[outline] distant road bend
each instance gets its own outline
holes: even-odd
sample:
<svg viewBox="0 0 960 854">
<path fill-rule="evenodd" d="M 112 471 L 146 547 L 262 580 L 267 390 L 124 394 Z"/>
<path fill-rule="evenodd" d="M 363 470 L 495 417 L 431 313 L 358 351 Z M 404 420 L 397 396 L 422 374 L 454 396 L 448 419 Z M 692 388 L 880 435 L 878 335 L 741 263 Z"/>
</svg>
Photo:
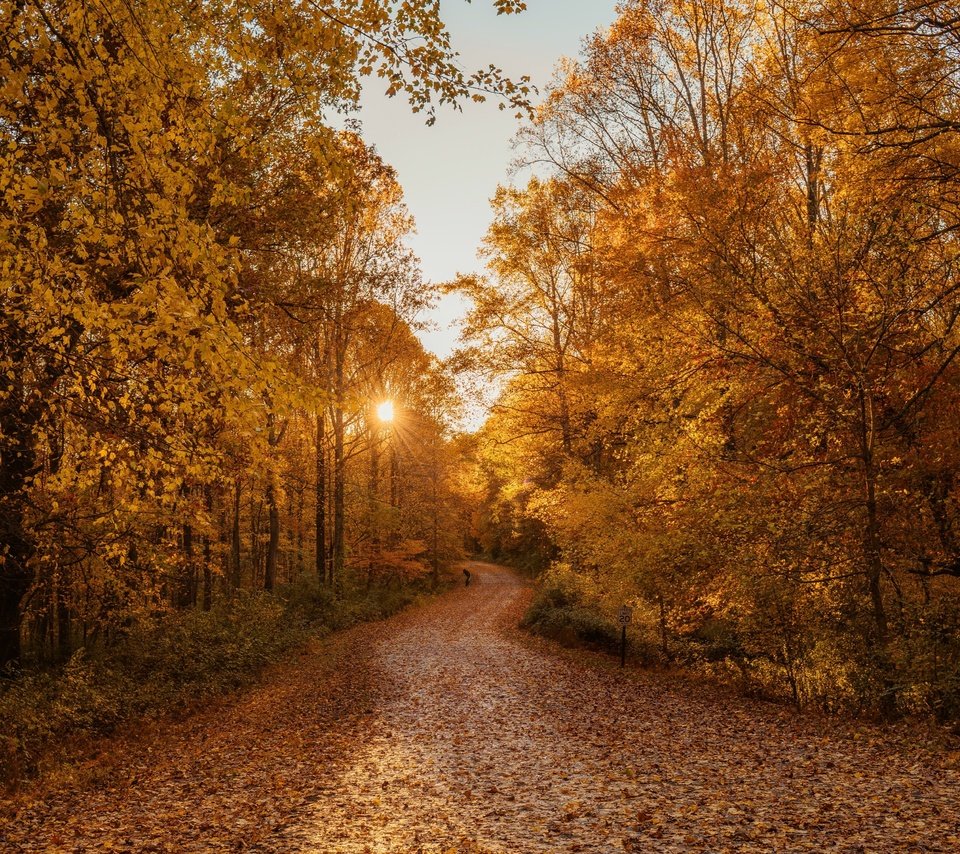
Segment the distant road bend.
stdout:
<svg viewBox="0 0 960 854">
<path fill-rule="evenodd" d="M 792 711 L 651 673 L 621 673 L 523 636 L 515 627 L 529 594 L 526 585 L 506 568 L 471 562 L 472 583 L 383 623 L 360 626 L 321 643 L 271 672 L 261 686 L 185 720 L 119 745 L 111 754 L 100 786 L 60 793 L 28 805 L 0 830 L 3 851 L 92 851 L 429 852 L 800 852 L 960 852 L 960 774 L 947 757 L 934 761 L 895 747 L 894 736 L 796 716 Z"/>
</svg>

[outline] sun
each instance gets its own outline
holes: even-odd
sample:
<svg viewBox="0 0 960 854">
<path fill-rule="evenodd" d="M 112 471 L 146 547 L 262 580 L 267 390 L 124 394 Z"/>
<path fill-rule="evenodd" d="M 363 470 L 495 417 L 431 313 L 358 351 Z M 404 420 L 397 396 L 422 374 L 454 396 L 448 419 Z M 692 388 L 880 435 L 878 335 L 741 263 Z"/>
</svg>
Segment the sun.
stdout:
<svg viewBox="0 0 960 854">
<path fill-rule="evenodd" d="M 394 418 L 394 404 L 392 400 L 385 400 L 377 406 L 377 415 L 380 421 L 387 423 L 392 422 Z"/>
</svg>

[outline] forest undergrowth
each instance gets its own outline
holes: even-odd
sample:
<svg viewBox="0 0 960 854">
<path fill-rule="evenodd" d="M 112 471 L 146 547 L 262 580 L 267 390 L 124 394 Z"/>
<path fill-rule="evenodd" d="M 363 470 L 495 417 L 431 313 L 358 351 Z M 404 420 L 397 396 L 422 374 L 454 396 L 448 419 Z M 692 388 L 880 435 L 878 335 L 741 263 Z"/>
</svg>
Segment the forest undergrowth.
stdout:
<svg viewBox="0 0 960 854">
<path fill-rule="evenodd" d="M 65 664 L 8 676 L 0 686 L 0 717 L 5 723 L 0 740 L 0 784 L 11 790 L 26 780 L 51 773 L 69 776 L 80 772 L 91 742 L 117 731 L 161 717 L 186 715 L 214 697 L 251 685 L 268 665 L 279 661 L 309 641 L 360 623 L 387 618 L 431 594 L 429 581 L 347 588 L 339 595 L 308 578 L 272 593 L 246 592 L 219 602 L 209 611 L 173 612 L 133 626 L 101 644 L 77 651 Z M 448 589 L 450 581 L 445 579 L 437 589 Z"/>
<path fill-rule="evenodd" d="M 877 708 L 867 696 L 858 696 L 852 688 L 848 694 L 816 691 L 816 673 L 793 673 L 796 691 L 792 690 L 791 677 L 784 663 L 756 653 L 747 637 L 729 624 L 717 620 L 681 635 L 659 624 L 641 609 L 632 611 L 635 619 L 627 629 L 626 658 L 628 665 L 668 673 L 671 679 L 732 691 L 743 696 L 794 707 L 801 712 L 827 715 L 836 719 L 878 720 Z M 621 628 L 614 613 L 586 589 L 571 573 L 556 569 L 542 573 L 519 625 L 526 633 L 554 642 L 576 654 L 595 654 L 614 661 L 621 655 Z M 914 730 L 911 742 L 924 741 L 939 750 L 960 748 L 960 725 L 953 719 L 939 719 L 924 709 L 906 709 L 898 716 L 903 727 Z"/>
</svg>

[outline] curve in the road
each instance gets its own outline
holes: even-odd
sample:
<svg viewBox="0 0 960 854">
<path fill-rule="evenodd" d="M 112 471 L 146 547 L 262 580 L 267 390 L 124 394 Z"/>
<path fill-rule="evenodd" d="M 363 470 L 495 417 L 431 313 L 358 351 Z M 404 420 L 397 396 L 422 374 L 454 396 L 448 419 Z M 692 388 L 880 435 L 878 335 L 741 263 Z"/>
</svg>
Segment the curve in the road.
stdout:
<svg viewBox="0 0 960 854">
<path fill-rule="evenodd" d="M 934 779 L 931 771 L 895 755 L 875 756 L 875 747 L 818 735 L 788 711 L 716 694 L 676 691 L 657 679 L 625 680 L 615 671 L 590 668 L 525 642 L 515 629 L 524 588 L 512 572 L 489 564 L 472 564 L 477 585 L 396 627 L 374 646 L 376 705 L 362 740 L 342 768 L 329 798 L 266 847 L 276 851 L 370 852 L 429 851 L 535 852 L 700 851 L 950 851 L 955 849 L 960 790 L 956 773 Z"/>
<path fill-rule="evenodd" d="M 94 785 L 64 786 L 41 800 L 23 801 L 13 818 L 0 822 L 0 850 L 22 852 L 194 852 L 247 850 L 333 854 L 361 852 L 762 852 L 952 852 L 960 850 L 960 777 L 955 767 L 897 745 L 895 736 L 878 729 L 824 726 L 781 707 L 751 701 L 661 674 L 617 671 L 530 639 L 515 628 L 530 589 L 509 570 L 473 562 L 474 583 L 389 620 L 345 631 L 282 666 L 254 690 L 211 705 L 208 711 L 109 748 L 110 767 Z"/>
</svg>

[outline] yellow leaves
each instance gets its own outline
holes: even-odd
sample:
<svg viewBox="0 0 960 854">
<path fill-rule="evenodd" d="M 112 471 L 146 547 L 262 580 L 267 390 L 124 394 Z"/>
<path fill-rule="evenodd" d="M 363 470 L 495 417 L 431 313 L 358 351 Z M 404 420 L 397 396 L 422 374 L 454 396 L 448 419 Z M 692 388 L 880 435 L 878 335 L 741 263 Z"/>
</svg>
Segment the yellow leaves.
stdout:
<svg viewBox="0 0 960 854">
<path fill-rule="evenodd" d="M 27 197 L 41 193 L 41 185 L 37 178 L 31 175 L 24 175 L 20 180 L 20 191 L 23 196 Z"/>
<path fill-rule="evenodd" d="M 281 338 L 268 315 L 273 285 L 286 286 L 286 271 L 269 268 L 271 251 L 287 260 L 308 241 L 315 256 L 334 246 L 365 281 L 355 294 L 345 276 L 343 305 L 364 321 L 363 356 L 375 352 L 384 329 L 400 327 L 406 337 L 394 354 L 417 388 L 431 381 L 429 365 L 400 316 L 385 305 L 396 283 L 404 312 L 414 312 L 423 299 L 412 263 L 399 242 L 410 226 L 394 175 L 359 140 L 324 129 L 307 137 L 300 129 L 321 120 L 319 108 L 355 98 L 357 73 L 382 75 L 394 91 L 447 96 L 468 97 L 462 83 L 429 79 L 451 62 L 433 4 L 405 4 L 403 32 L 428 42 L 412 78 L 393 55 L 356 33 L 397 35 L 392 5 L 356 4 L 347 30 L 304 4 L 266 6 L 168 3 L 146 0 L 135 9 L 113 0 L 97 4 L 70 1 L 46 7 L 18 4 L 0 58 L 0 126 L 15 129 L 0 144 L 0 297 L 14 364 L 3 355 L 4 374 L 37 409 L 46 432 L 35 437 L 45 484 L 33 492 L 72 526 L 70 537 L 89 538 L 83 571 L 128 583 L 126 546 L 146 543 L 152 526 L 182 522 L 183 487 L 215 483 L 226 454 L 266 459 L 265 414 L 309 403 L 315 410 L 333 398 L 303 379 L 300 332 Z M 386 557 L 398 571 L 423 571 L 422 542 L 401 539 Z M 309 191 L 289 190 L 288 176 L 299 173 L 301 139 L 317 155 Z M 47 532 L 38 560 L 56 561 L 71 548 Z M 358 234 L 374 264 L 365 267 L 350 257 Z M 276 87 L 296 89 L 278 110 Z M 164 566 L 147 553 L 142 565 L 160 574 Z M 358 399 L 359 381 L 343 395 Z"/>
<path fill-rule="evenodd" d="M 20 176 L 19 186 L 13 182 L 7 193 L 8 198 L 12 197 L 16 200 L 10 207 L 19 207 L 26 216 L 37 213 L 41 208 L 49 188 L 45 181 L 30 174 Z"/>
</svg>

